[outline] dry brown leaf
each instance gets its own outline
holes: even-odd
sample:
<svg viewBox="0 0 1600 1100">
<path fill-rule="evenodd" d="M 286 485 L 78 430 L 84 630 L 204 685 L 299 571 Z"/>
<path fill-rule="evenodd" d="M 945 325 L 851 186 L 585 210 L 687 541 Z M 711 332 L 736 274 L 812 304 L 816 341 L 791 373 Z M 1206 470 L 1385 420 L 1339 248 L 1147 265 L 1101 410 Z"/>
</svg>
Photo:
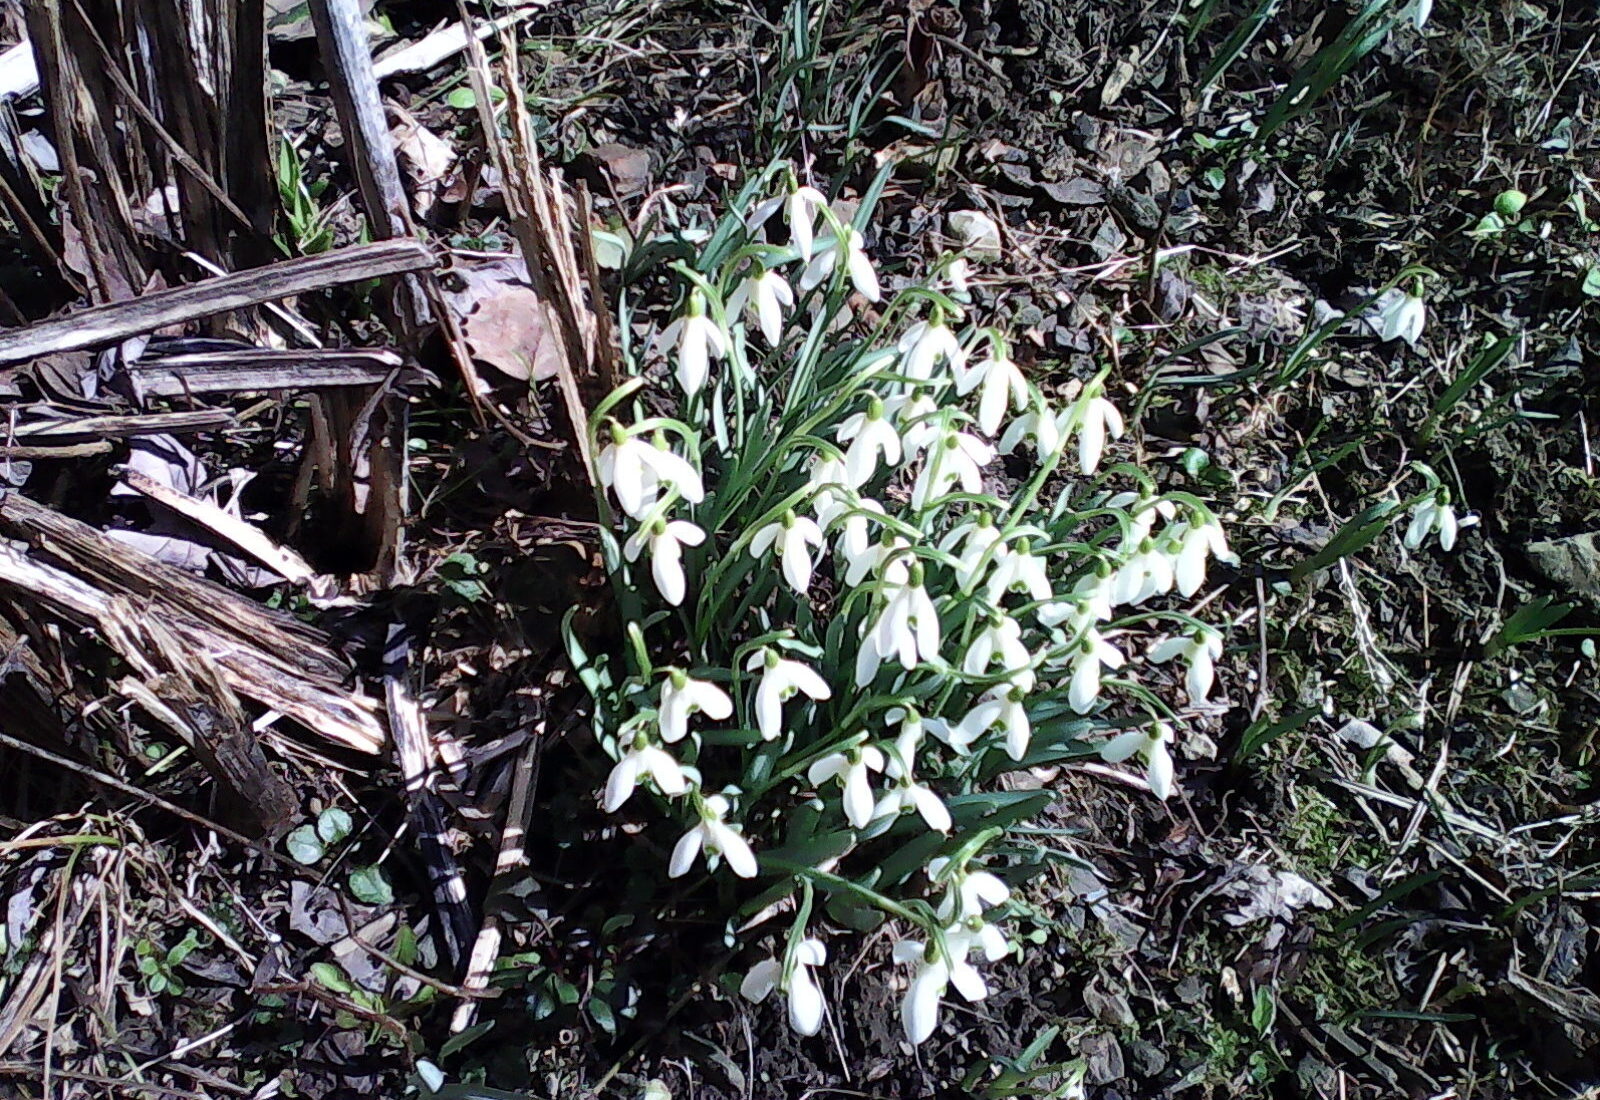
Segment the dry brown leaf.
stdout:
<svg viewBox="0 0 1600 1100">
<path fill-rule="evenodd" d="M 499 283 L 484 295 L 463 321 L 464 333 L 473 357 L 517 380 L 541 381 L 556 376 L 561 353 L 552 311 L 529 287 L 515 283 Z"/>
</svg>

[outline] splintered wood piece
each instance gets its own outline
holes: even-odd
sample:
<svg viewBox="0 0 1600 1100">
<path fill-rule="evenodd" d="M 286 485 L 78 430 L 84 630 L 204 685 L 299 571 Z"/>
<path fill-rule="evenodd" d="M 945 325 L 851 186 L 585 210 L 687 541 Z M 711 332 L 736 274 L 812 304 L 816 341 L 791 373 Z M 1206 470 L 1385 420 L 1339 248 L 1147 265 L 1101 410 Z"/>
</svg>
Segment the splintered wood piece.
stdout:
<svg viewBox="0 0 1600 1100">
<path fill-rule="evenodd" d="M 124 592 L 147 601 L 159 600 L 199 621 L 212 623 L 215 629 L 250 651 L 270 653 L 288 668 L 326 682 L 339 683 L 349 674 L 345 662 L 331 654 L 326 636 L 289 615 L 266 608 L 222 586 L 190 574 L 110 538 L 94 528 L 37 503 L 13 491 L 0 496 L 0 531 L 39 547 L 65 561 L 110 592 Z"/>
<path fill-rule="evenodd" d="M 357 350 L 243 349 L 239 350 L 171 355 L 129 364 L 127 368 L 137 390 L 147 396 L 173 397 L 190 394 L 235 393 L 272 390 L 294 391 L 330 387 L 379 385 L 403 365 L 399 355 L 386 350 Z"/>
<path fill-rule="evenodd" d="M 60 615 L 93 630 L 147 681 L 160 681 L 181 661 L 190 685 L 202 685 L 212 678 L 231 692 L 253 700 L 348 748 L 371 754 L 380 752 L 386 739 L 371 702 L 344 688 L 341 679 L 309 676 L 282 660 L 279 654 L 241 640 L 234 631 L 222 629 L 227 617 L 216 612 L 190 615 L 161 596 L 104 589 L 60 567 L 40 561 L 0 541 L 0 586 L 20 590 Z M 203 593 L 219 586 L 179 573 L 179 584 Z M 161 565 L 153 559 L 133 553 L 152 566 Z M 327 663 L 337 663 L 329 653 Z"/>
<path fill-rule="evenodd" d="M 113 343 L 162 328 L 323 288 L 433 268 L 435 261 L 432 252 L 418 240 L 398 239 L 350 247 L 205 280 L 127 300 L 90 307 L 24 328 L 0 332 L 0 365 L 23 362 L 47 355 Z"/>
<path fill-rule="evenodd" d="M 132 488 L 237 547 L 286 580 L 299 585 L 306 585 L 317 579 L 317 574 L 298 553 L 277 543 L 257 527 L 225 510 L 210 500 L 194 497 L 163 484 L 134 469 L 124 467 L 120 472 L 123 479 Z"/>
<path fill-rule="evenodd" d="M 374 73 L 363 5 L 357 0 L 310 0 L 310 9 L 335 106 L 364 205 L 376 237 L 409 237 L 414 231 L 396 157 Z"/>
<path fill-rule="evenodd" d="M 38 441 L 85 438 L 94 439 L 114 439 L 163 434 L 178 434 L 229 428 L 237 421 L 234 413 L 227 409 L 201 409 L 166 413 L 121 415 L 90 416 L 71 419 L 48 419 L 19 423 L 10 428 L 10 433 L 19 439 Z"/>
<path fill-rule="evenodd" d="M 403 74 L 425 72 L 467 48 L 467 29 L 459 22 L 436 29 L 422 38 L 385 53 L 373 61 L 374 76 L 380 80 Z M 478 39 L 482 40 L 512 27 L 536 12 L 552 5 L 555 0 L 540 0 L 536 3 L 522 5 L 516 10 L 477 27 L 473 32 Z"/>
</svg>

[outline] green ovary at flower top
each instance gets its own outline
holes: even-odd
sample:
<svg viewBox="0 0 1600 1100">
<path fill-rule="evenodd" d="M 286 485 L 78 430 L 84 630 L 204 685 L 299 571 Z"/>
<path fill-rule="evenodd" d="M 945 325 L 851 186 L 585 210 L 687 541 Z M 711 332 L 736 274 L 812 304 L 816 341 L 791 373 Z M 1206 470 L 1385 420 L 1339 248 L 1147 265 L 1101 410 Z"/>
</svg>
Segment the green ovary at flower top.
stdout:
<svg viewBox="0 0 1600 1100">
<path fill-rule="evenodd" d="M 828 957 L 812 923 L 812 890 L 879 909 L 905 936 L 895 954 L 909 969 L 903 1021 L 913 1043 L 930 1036 L 949 985 L 973 1001 L 988 991 L 973 962 L 996 962 L 1012 950 L 1000 927 L 1010 892 L 979 851 L 1000 832 L 970 809 L 996 768 L 1033 766 L 1100 751 L 1108 761 L 1142 761 L 1150 791 L 1163 799 L 1173 789 L 1172 730 L 1180 705 L 1207 706 L 1223 636 L 1173 604 L 1199 592 L 1211 559 L 1233 560 L 1219 522 L 1202 501 L 1183 493 L 1156 494 L 1145 474 L 1126 466 L 1101 473 L 1106 446 L 1125 432 L 1102 376 L 1088 380 L 1059 408 L 1012 362 L 1003 333 L 971 324 L 969 262 L 946 254 L 926 280 L 901 286 L 879 278 L 866 249 L 870 197 L 848 225 L 786 165 L 776 165 L 746 187 L 690 264 L 677 263 L 683 302 L 661 339 L 636 346 L 630 377 L 594 422 L 599 491 L 620 522 L 607 536 L 607 560 L 632 643 L 592 684 L 600 741 L 615 762 L 601 799 L 608 812 L 640 803 L 638 788 L 682 830 L 665 871 L 677 878 L 705 856 L 712 874 L 792 882 L 805 893 L 781 950 L 752 969 L 743 990 L 754 1001 L 783 990 L 795 1029 L 815 1035 L 825 1012 L 818 980 Z M 1188 673 L 1169 701 L 1139 676 L 1153 664 L 1177 658 Z M 926 837 L 924 864 L 887 873 L 883 859 Z M 1028 468 L 1020 483 L 1004 476 L 996 445 Z M 816 868 L 794 853 L 827 851 Z M 651 415 L 677 398 L 678 417 Z"/>
</svg>

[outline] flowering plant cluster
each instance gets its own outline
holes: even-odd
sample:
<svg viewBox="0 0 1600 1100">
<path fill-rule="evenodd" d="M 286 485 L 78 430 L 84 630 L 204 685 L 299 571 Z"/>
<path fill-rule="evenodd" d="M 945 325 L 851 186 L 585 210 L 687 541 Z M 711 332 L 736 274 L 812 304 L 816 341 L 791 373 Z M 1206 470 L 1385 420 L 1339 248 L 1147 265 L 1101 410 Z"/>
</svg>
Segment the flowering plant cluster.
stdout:
<svg viewBox="0 0 1600 1100">
<path fill-rule="evenodd" d="M 988 993 L 981 967 L 1013 951 L 1001 927 L 1011 888 L 996 874 L 1006 829 L 1040 808 L 1049 792 L 994 789 L 996 773 L 1096 754 L 1111 762 L 1138 761 L 1155 797 L 1172 792 L 1174 708 L 1134 676 L 1138 660 L 1180 663 L 1189 708 L 1207 706 L 1222 634 L 1174 606 L 1201 589 L 1211 559 L 1232 559 L 1220 523 L 1201 499 L 1179 492 L 1162 493 L 1133 465 L 1102 469 L 1107 445 L 1125 432 L 1102 373 L 1053 401 L 1016 366 L 1004 331 L 972 317 L 968 262 L 946 253 L 926 278 L 888 292 L 866 249 L 867 220 L 888 176 L 879 176 L 848 224 L 784 163 L 751 180 L 724 217 L 672 265 L 681 296 L 675 318 L 657 339 L 624 348 L 634 373 L 592 416 L 606 554 L 629 643 L 610 661 L 573 650 L 596 705 L 596 733 L 613 763 L 601 799 L 607 812 L 648 800 L 679 828 L 664 869 L 673 878 L 696 869 L 753 881 L 738 937 L 780 912 L 794 917 L 773 955 L 749 969 L 741 991 L 754 1002 L 782 992 L 795 1030 L 814 1035 L 825 1022 L 823 921 L 859 928 L 892 919 L 901 935 L 893 957 L 906 968 L 903 1025 L 913 1044 L 930 1036 L 950 987 L 971 1002 Z"/>
</svg>

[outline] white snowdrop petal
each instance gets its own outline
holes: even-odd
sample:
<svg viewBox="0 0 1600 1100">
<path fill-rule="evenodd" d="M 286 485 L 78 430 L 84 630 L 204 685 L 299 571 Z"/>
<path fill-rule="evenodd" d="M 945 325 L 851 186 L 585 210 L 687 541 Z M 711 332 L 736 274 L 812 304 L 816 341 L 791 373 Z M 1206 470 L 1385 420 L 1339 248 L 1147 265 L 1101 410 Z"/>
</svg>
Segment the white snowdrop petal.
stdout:
<svg viewBox="0 0 1600 1100">
<path fill-rule="evenodd" d="M 700 852 L 703 840 L 701 828 L 697 826 L 684 834 L 677 842 L 670 857 L 668 875 L 672 878 L 680 877 L 688 872 Z"/>
<path fill-rule="evenodd" d="M 765 1000 L 776 987 L 781 977 L 782 967 L 778 960 L 769 958 L 757 963 L 746 975 L 740 986 L 740 994 L 751 1002 L 759 1004 Z"/>
</svg>

